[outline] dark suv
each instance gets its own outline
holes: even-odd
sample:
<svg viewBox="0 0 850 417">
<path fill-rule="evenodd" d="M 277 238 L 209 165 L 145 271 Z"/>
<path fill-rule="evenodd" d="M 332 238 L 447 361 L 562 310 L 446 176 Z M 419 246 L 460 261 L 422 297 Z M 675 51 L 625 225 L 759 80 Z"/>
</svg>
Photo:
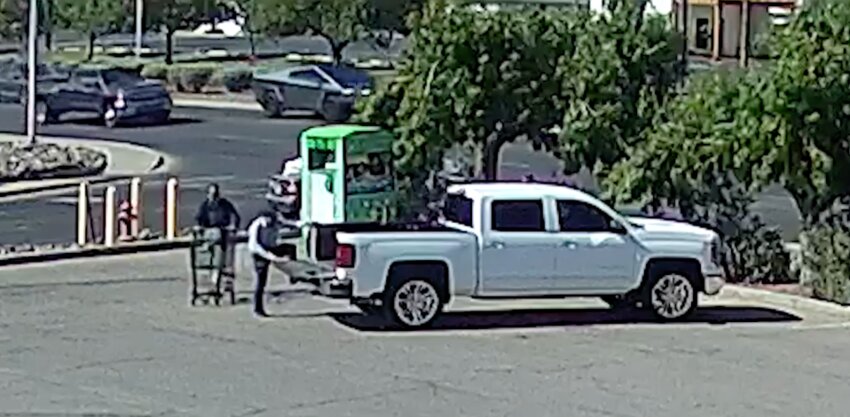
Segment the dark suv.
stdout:
<svg viewBox="0 0 850 417">
<path fill-rule="evenodd" d="M 156 123 L 165 123 L 170 116 L 172 105 L 171 97 L 163 84 L 157 81 L 147 80 L 132 71 L 117 69 L 77 68 L 72 71 L 68 82 L 56 85 L 48 91 L 39 94 L 36 110 L 38 121 L 43 124 L 59 121 L 62 116 L 70 114 L 99 118 L 107 127 L 112 127 L 123 121 L 141 121 L 146 120 Z"/>
</svg>

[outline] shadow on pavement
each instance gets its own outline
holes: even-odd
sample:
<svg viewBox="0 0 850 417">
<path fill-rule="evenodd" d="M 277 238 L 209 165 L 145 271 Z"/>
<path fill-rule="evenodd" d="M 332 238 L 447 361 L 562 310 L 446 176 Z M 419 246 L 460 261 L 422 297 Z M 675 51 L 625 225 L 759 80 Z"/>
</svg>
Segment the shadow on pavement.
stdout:
<svg viewBox="0 0 850 417">
<path fill-rule="evenodd" d="M 598 309 L 531 309 L 488 311 L 447 312 L 432 324 L 428 330 L 434 331 L 447 330 L 467 330 L 512 329 L 551 327 L 565 327 L 597 325 L 637 324 L 660 323 L 647 313 L 626 313 L 600 308 Z M 783 312 L 766 308 L 748 307 L 707 307 L 699 310 L 687 320 L 679 323 L 727 324 L 737 323 L 796 322 L 802 318 Z M 378 317 L 347 313 L 329 314 L 334 319 L 341 324 L 359 331 L 374 331 L 389 330 L 384 320 Z"/>
<path fill-rule="evenodd" d="M 185 125 L 201 123 L 202 120 L 190 117 L 173 116 L 163 123 L 159 123 L 147 120 L 133 120 L 121 121 L 116 125 L 115 129 L 134 129 L 156 127 L 165 127 Z M 88 126 L 98 126 L 102 127 L 104 125 L 102 120 L 95 118 L 82 118 L 78 119 L 73 119 L 63 120 L 59 122 L 54 122 L 54 125 L 70 124 L 76 124 Z"/>
</svg>

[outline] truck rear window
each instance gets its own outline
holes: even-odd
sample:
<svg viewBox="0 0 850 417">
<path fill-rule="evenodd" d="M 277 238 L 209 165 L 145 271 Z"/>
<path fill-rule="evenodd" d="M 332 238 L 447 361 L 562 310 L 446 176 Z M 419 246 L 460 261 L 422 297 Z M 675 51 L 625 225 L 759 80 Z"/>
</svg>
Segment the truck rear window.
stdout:
<svg viewBox="0 0 850 417">
<path fill-rule="evenodd" d="M 473 207 L 472 200 L 461 195 L 453 194 L 449 194 L 447 197 L 446 206 L 444 210 L 444 215 L 446 220 L 472 227 L 472 219 Z"/>
</svg>

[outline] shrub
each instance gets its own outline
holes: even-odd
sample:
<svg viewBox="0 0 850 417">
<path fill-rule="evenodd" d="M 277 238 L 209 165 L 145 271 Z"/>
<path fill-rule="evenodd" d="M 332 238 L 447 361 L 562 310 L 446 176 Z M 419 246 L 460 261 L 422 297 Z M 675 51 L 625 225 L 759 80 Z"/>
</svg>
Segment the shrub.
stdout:
<svg viewBox="0 0 850 417">
<path fill-rule="evenodd" d="M 250 89 L 253 76 L 253 71 L 249 68 L 236 68 L 228 70 L 223 73 L 224 81 L 224 85 L 229 92 L 241 92 Z"/>
<path fill-rule="evenodd" d="M 169 68 L 167 65 L 159 63 L 152 63 L 144 66 L 141 73 L 143 77 L 152 79 L 161 80 L 165 81 L 168 80 L 168 74 Z"/>
<path fill-rule="evenodd" d="M 210 77 L 207 83 L 206 87 L 216 89 L 218 90 L 224 88 L 225 76 L 224 72 L 219 69 L 214 71 Z"/>
<path fill-rule="evenodd" d="M 691 189 L 680 195 L 677 204 L 684 220 L 713 229 L 721 235 L 724 252 L 724 267 L 729 282 L 751 284 L 773 284 L 797 282 L 797 277 L 792 271 L 790 254 L 785 247 L 781 234 L 776 228 L 769 227 L 755 214 L 750 210 L 754 200 L 751 194 L 730 174 L 725 175 L 715 174 L 710 182 Z"/>
<path fill-rule="evenodd" d="M 182 87 L 182 91 L 188 91 L 196 93 L 200 93 L 209 83 L 213 75 L 216 71 L 216 66 L 212 65 L 197 64 L 184 67 L 179 70 L 179 86 Z"/>
<path fill-rule="evenodd" d="M 810 276 L 808 283 L 812 287 L 813 295 L 817 298 L 842 304 L 850 304 L 850 212 L 846 201 L 841 204 L 837 204 L 821 217 L 817 223 L 808 228 L 801 236 L 801 258 L 804 274 Z"/>
<path fill-rule="evenodd" d="M 182 67 L 172 65 L 167 68 L 166 75 L 166 81 L 168 85 L 172 86 L 176 91 L 183 92 L 185 91 L 181 82 L 181 73 Z"/>
</svg>

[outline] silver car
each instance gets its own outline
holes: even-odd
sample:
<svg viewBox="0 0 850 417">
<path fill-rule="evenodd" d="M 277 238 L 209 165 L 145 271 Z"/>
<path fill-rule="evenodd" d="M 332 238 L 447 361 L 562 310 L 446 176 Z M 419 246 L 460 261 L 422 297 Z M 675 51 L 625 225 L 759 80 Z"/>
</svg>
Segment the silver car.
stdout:
<svg viewBox="0 0 850 417">
<path fill-rule="evenodd" d="M 367 73 L 353 68 L 323 64 L 298 66 L 271 73 L 253 76 L 253 89 L 257 100 L 263 107 L 268 117 L 278 117 L 285 111 L 294 110 L 315 112 L 328 121 L 335 122 L 345 121 L 351 116 L 355 102 L 359 97 L 371 95 L 373 81 Z"/>
</svg>

